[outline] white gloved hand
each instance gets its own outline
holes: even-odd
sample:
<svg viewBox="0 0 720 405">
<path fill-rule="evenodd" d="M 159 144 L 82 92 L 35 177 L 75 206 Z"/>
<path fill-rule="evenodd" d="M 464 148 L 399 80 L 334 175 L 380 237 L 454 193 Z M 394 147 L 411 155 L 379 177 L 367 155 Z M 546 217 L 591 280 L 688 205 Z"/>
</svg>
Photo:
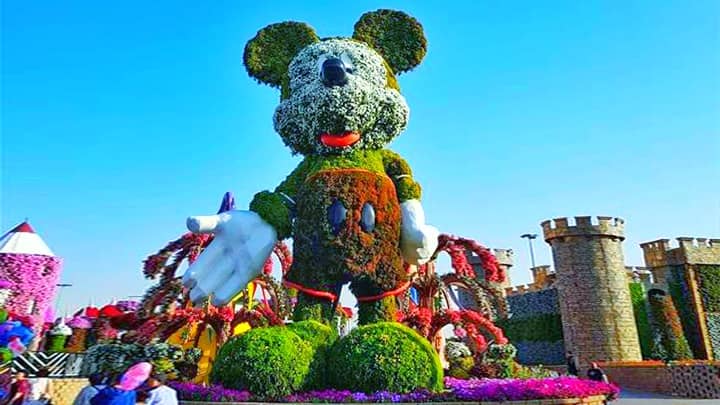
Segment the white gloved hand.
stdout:
<svg viewBox="0 0 720 405">
<path fill-rule="evenodd" d="M 424 212 L 419 200 L 414 199 L 405 201 L 401 205 L 402 218 L 400 247 L 404 258 L 406 262 L 412 265 L 418 265 L 426 263 L 431 257 L 437 248 L 439 232 L 437 228 L 426 224 Z"/>
<path fill-rule="evenodd" d="M 277 240 L 277 234 L 273 227 L 266 222 L 256 213 L 249 211 L 232 210 L 215 215 L 188 217 L 187 226 L 192 233 L 213 233 L 215 238 L 183 275 L 183 284 L 190 289 L 190 299 L 194 304 L 212 295 L 212 304 L 218 306 L 225 305 L 251 281 L 261 274 L 264 263 L 270 255 Z"/>
</svg>

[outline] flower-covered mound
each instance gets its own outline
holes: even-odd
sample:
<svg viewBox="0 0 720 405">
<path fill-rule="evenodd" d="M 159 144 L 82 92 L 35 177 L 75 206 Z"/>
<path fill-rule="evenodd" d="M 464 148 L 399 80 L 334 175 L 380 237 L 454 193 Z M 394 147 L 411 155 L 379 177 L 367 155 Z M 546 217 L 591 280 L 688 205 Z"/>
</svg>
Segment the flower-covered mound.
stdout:
<svg viewBox="0 0 720 405">
<path fill-rule="evenodd" d="M 600 395 L 616 398 L 620 391 L 616 385 L 569 377 L 533 379 L 472 379 L 466 380 L 447 377 L 445 381 L 446 392 L 440 393 L 432 393 L 423 390 L 404 394 L 399 394 L 383 391 L 371 394 L 357 393 L 345 390 L 324 390 L 293 394 L 283 398 L 281 402 L 296 403 L 405 403 L 469 401 L 514 401 L 565 398 L 581 398 Z M 218 402 L 236 402 L 263 401 L 246 391 L 226 389 L 218 386 L 205 387 L 190 383 L 170 383 L 176 389 L 180 400 Z"/>
</svg>

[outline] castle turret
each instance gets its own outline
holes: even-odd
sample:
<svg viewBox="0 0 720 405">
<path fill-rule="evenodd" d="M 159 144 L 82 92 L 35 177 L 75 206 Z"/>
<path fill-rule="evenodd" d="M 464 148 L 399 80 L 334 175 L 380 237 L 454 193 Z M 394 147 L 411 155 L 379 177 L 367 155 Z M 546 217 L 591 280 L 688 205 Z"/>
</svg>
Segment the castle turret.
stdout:
<svg viewBox="0 0 720 405">
<path fill-rule="evenodd" d="M 641 354 L 625 268 L 622 246 L 624 238 L 624 223 L 622 219 L 609 217 L 598 217 L 598 223 L 593 225 L 591 217 L 575 217 L 575 225 L 571 225 L 567 218 L 559 218 L 552 221 L 546 221 L 541 224 L 546 242 L 552 247 L 556 277 L 555 285 L 558 290 L 566 350 L 572 351 L 582 367 L 593 361 L 614 361 L 641 360 Z"/>
<path fill-rule="evenodd" d="M 4 307 L 18 316 L 25 316 L 32 319 L 35 327 L 41 326 L 44 320 L 44 314 L 54 298 L 61 269 L 61 259 L 54 255 L 42 239 L 26 221 L 4 234 L 0 239 L 0 279 L 5 280 L 9 286 L 10 294 Z"/>
</svg>

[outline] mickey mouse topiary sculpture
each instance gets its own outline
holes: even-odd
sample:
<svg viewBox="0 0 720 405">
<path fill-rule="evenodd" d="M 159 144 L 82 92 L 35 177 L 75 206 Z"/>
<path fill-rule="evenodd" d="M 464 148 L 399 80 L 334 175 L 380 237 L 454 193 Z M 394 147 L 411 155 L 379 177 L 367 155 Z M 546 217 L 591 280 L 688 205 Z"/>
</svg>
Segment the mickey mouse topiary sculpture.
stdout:
<svg viewBox="0 0 720 405">
<path fill-rule="evenodd" d="M 366 325 L 361 333 L 374 336 L 386 329 L 393 331 L 385 337 L 398 356 L 426 353 L 426 346 L 418 346 L 423 339 L 408 329 L 389 328 L 377 323 L 395 320 L 395 296 L 409 288 L 409 279 L 403 263 L 422 264 L 429 259 L 437 248 L 438 230 L 426 224 L 420 200 L 421 190 L 405 160 L 384 147 L 405 129 L 410 110 L 400 91 L 395 75 L 412 69 L 420 63 L 426 52 L 426 41 L 421 25 L 405 13 L 387 9 L 364 14 L 356 24 L 353 37 L 320 39 L 312 28 L 304 23 L 287 22 L 266 26 L 246 45 L 244 59 L 248 73 L 258 81 L 280 89 L 281 100 L 274 117 L 275 128 L 292 152 L 304 156 L 304 160 L 275 190 L 259 192 L 251 202 L 249 211 L 231 211 L 211 216 L 188 218 L 188 228 L 193 232 L 214 233 L 214 240 L 184 275 L 183 280 L 194 303 L 211 297 L 213 305 L 225 305 L 259 273 L 277 240 L 292 237 L 294 261 L 284 280 L 285 285 L 298 290 L 294 321 L 312 320 L 328 323 L 332 318 L 341 288 L 346 283 L 358 299 L 360 323 Z M 425 378 L 409 378 L 407 384 L 393 387 L 400 392 L 420 388 L 440 389 L 442 385 L 433 371 Z M 369 349 L 340 353 L 336 346 L 330 352 L 346 361 L 354 357 L 363 365 L 376 354 L 373 345 L 364 345 Z M 386 366 L 382 371 L 386 376 L 374 376 L 375 385 L 369 384 L 362 389 L 384 389 L 382 380 L 389 381 L 396 370 Z M 352 349 L 342 341 L 355 338 L 353 333 L 336 343 L 343 350 Z M 439 363 L 433 360 L 427 367 L 439 367 Z M 380 325 L 374 334 L 371 324 Z"/>
</svg>

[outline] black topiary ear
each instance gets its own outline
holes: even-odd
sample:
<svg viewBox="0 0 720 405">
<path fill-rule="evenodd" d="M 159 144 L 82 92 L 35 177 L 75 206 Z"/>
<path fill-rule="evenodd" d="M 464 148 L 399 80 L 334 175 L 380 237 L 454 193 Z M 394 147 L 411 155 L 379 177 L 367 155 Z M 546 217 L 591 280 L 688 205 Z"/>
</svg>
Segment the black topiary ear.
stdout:
<svg viewBox="0 0 720 405">
<path fill-rule="evenodd" d="M 415 19 L 403 12 L 398 11 L 381 9 L 376 11 L 363 14 L 357 23 L 355 24 L 353 38 L 364 42 L 368 44 L 383 56 L 393 70 L 397 73 L 408 71 L 419 65 L 426 53 L 427 43 L 421 24 Z"/>
<path fill-rule="evenodd" d="M 270 25 L 260 30 L 247 44 L 244 51 L 244 63 L 249 75 L 259 81 L 274 87 L 280 87 L 288 71 L 288 66 L 292 59 L 300 50 L 306 46 L 319 41 L 314 29 L 305 23 L 293 22 L 285 22 Z"/>
</svg>

